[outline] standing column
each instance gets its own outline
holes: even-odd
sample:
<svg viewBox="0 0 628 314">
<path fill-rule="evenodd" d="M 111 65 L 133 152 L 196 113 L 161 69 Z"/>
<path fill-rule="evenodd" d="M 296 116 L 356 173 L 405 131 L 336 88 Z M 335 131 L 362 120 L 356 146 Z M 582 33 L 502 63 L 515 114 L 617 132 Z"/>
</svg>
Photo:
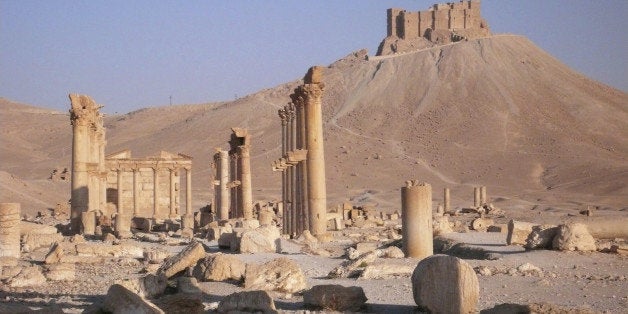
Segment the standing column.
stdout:
<svg viewBox="0 0 628 314">
<path fill-rule="evenodd" d="M 307 161 L 302 161 L 297 164 L 298 183 L 299 198 L 298 202 L 300 203 L 300 219 L 302 223 L 301 232 L 304 230 L 309 230 L 309 220 L 307 190 Z M 306 140 L 307 136 L 305 124 L 305 112 L 304 99 L 298 95 L 292 94 L 291 96 L 296 108 L 297 130 L 297 149 L 307 149 L 306 144 Z"/>
<path fill-rule="evenodd" d="M 283 169 L 281 175 L 282 173 L 282 212 L 281 210 L 282 218 L 282 234 L 288 234 L 287 211 L 287 194 L 286 190 L 287 182 L 287 173 L 286 169 Z M 278 114 L 281 120 L 282 132 L 282 144 L 281 142 L 282 151 L 281 155 L 282 157 L 286 156 L 287 148 L 286 144 L 287 136 L 287 118 L 286 111 L 283 109 L 278 110 Z"/>
<path fill-rule="evenodd" d="M 432 215 L 432 195 L 431 186 L 426 183 L 419 183 L 416 181 L 407 181 L 406 186 L 401 188 L 402 212 L 402 223 L 403 249 L 406 257 L 423 258 L 433 255 L 433 238 Z"/>
<path fill-rule="evenodd" d="M 124 213 L 123 204 L 123 200 L 122 202 L 123 197 L 122 188 L 122 169 L 117 169 L 117 214 L 119 215 Z"/>
<path fill-rule="evenodd" d="M 229 180 L 229 156 L 227 151 L 220 150 L 219 153 L 220 162 L 219 166 L 220 174 L 220 207 L 218 210 L 218 215 L 221 220 L 229 220 L 229 207 L 231 202 L 228 184 Z"/>
<path fill-rule="evenodd" d="M 253 219 L 253 208 L 252 191 L 251 182 L 250 149 L 250 145 L 243 145 L 238 147 L 240 158 L 241 165 L 240 168 L 241 178 L 242 206 L 242 210 L 244 219 Z"/>
<path fill-rule="evenodd" d="M 480 198 L 481 198 L 480 190 L 478 187 L 474 187 L 474 208 L 477 208 L 481 206 Z"/>
<path fill-rule="evenodd" d="M 139 193 L 140 189 L 139 184 L 140 183 L 139 176 L 140 169 L 136 166 L 133 170 L 133 215 L 134 217 L 138 216 L 139 210 Z"/>
<path fill-rule="evenodd" d="M 176 198 L 176 184 L 175 175 L 178 170 L 174 168 L 169 168 L 170 174 L 170 205 L 169 218 L 171 219 L 175 219 L 177 215 L 176 208 L 175 200 Z"/>
<path fill-rule="evenodd" d="M 185 167 L 186 173 L 186 210 L 182 218 L 182 229 L 183 235 L 189 237 L 193 236 L 194 222 L 192 211 L 192 188 L 191 171 L 191 167 Z"/>
<path fill-rule="evenodd" d="M 118 168 L 117 173 L 117 212 L 115 218 L 115 223 L 114 227 L 116 236 L 120 238 L 127 238 L 132 236 L 130 231 L 131 223 L 131 216 L 126 210 L 123 205 L 123 191 L 122 180 L 123 170 Z"/>
<path fill-rule="evenodd" d="M 298 218 L 299 220 L 298 211 L 297 186 L 298 185 L 296 169 L 295 165 L 290 164 L 289 170 L 290 178 L 290 190 L 291 212 L 291 222 L 290 220 L 291 235 L 296 238 L 299 234 L 298 229 Z M 293 152 L 296 148 L 296 116 L 294 104 L 289 104 L 290 111 L 289 112 L 290 116 L 289 125 L 289 151 Z"/>
<path fill-rule="evenodd" d="M 444 187 L 444 212 L 446 213 L 450 211 L 451 210 L 450 197 L 450 189 L 446 187 L 445 189 Z"/>
<path fill-rule="evenodd" d="M 322 112 L 321 101 L 323 89 L 322 76 L 322 67 L 311 67 L 305 77 L 305 84 L 300 88 L 305 97 L 306 128 L 307 134 L 307 138 L 306 142 L 308 151 L 307 155 L 308 195 L 308 206 L 310 213 L 310 230 L 313 235 L 322 235 L 326 233 L 326 194 L 325 167 L 322 119 Z"/>
<path fill-rule="evenodd" d="M 481 186 L 480 189 L 480 206 L 486 205 L 487 203 L 487 191 L 486 186 Z"/>
<path fill-rule="evenodd" d="M 152 219 L 156 218 L 158 212 L 159 204 L 159 194 L 158 190 L 159 184 L 159 177 L 158 168 L 156 165 L 153 169 L 154 181 L 154 185 L 153 196 L 154 200 L 153 205 L 153 212 Z"/>
<path fill-rule="evenodd" d="M 20 203 L 0 203 L 0 258 L 5 256 L 19 258 L 20 254 Z"/>
</svg>

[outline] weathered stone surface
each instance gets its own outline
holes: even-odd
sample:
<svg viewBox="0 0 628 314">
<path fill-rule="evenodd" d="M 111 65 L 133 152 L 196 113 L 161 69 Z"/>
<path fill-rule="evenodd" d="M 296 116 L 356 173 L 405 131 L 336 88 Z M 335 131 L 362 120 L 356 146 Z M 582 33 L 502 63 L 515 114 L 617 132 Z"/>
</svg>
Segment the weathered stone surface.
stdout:
<svg viewBox="0 0 628 314">
<path fill-rule="evenodd" d="M 245 273 L 244 288 L 250 290 L 261 290 L 276 291 L 288 293 L 294 293 L 302 291 L 307 288 L 306 278 L 298 264 L 289 258 L 281 257 L 260 265 L 247 264 Z"/>
<path fill-rule="evenodd" d="M 552 245 L 554 249 L 572 251 L 594 251 L 597 249 L 595 240 L 588 231 L 587 226 L 581 223 L 569 223 L 564 225 L 559 226 L 556 236 L 554 237 Z"/>
<path fill-rule="evenodd" d="M 144 261 L 145 261 L 152 264 L 159 264 L 163 262 L 164 260 L 172 255 L 170 252 L 162 249 L 156 248 L 152 248 L 150 249 L 144 250 L 143 255 Z"/>
<path fill-rule="evenodd" d="M 161 295 L 165 290 L 167 286 L 167 278 L 162 274 L 148 274 L 143 277 L 127 279 L 116 282 L 118 284 L 125 287 L 125 288 L 142 297 L 151 298 Z"/>
<path fill-rule="evenodd" d="M 37 249 L 42 248 L 47 248 L 56 242 L 60 242 L 63 241 L 63 236 L 59 233 L 50 234 L 48 233 L 38 233 L 39 229 L 35 229 L 30 232 L 25 234 L 21 238 L 21 248 L 22 252 L 31 252 Z"/>
<path fill-rule="evenodd" d="M 398 276 L 409 276 L 413 273 L 414 267 L 408 265 L 386 264 L 375 264 L 371 265 L 367 265 L 362 272 L 359 278 L 362 279 L 383 279 Z"/>
<path fill-rule="evenodd" d="M 160 309 L 166 313 L 176 313 L 195 314 L 199 314 L 204 313 L 204 306 L 202 302 L 201 295 L 194 293 L 178 293 L 176 294 L 163 296 L 153 301 L 156 306 Z"/>
<path fill-rule="evenodd" d="M 452 227 L 451 229 L 451 224 L 449 221 L 449 216 L 437 216 L 433 217 L 433 235 L 439 235 L 453 232 Z"/>
<path fill-rule="evenodd" d="M 161 314 L 166 313 L 153 304 L 137 294 L 119 284 L 115 284 L 109 287 L 102 309 L 107 312 L 116 313 L 123 313 L 154 314 Z"/>
<path fill-rule="evenodd" d="M 280 232 L 278 228 L 270 225 L 266 225 L 256 229 L 244 231 L 240 239 L 239 249 L 241 254 L 242 253 L 277 252 L 277 243 L 280 236 Z"/>
<path fill-rule="evenodd" d="M 229 254 L 215 253 L 217 254 L 209 254 L 203 259 L 199 260 L 193 271 L 194 277 L 201 281 L 221 281 L 230 280 L 241 281 L 244 276 L 246 264 L 233 255 Z"/>
<path fill-rule="evenodd" d="M 76 275 L 75 264 L 65 263 L 55 263 L 57 264 L 46 265 L 45 267 L 46 273 L 45 271 L 45 276 L 48 280 L 57 281 L 73 281 L 76 279 Z"/>
<path fill-rule="evenodd" d="M 425 258 L 419 262 L 412 275 L 412 284 L 414 300 L 419 307 L 426 309 L 433 313 L 475 313 L 479 297 L 479 284 L 477 276 L 471 266 L 464 261 L 456 257 L 438 254 Z"/>
<path fill-rule="evenodd" d="M 203 293 L 203 291 L 199 284 L 197 279 L 193 277 L 178 277 L 177 280 L 177 292 L 181 294 L 181 293 L 186 294 L 194 294 Z"/>
<path fill-rule="evenodd" d="M 42 285 L 46 282 L 46 279 L 42 272 L 41 268 L 38 266 L 31 266 L 27 267 L 21 268 L 20 272 L 15 276 L 11 278 L 7 282 L 9 286 L 14 288 L 23 287 L 30 287 Z"/>
<path fill-rule="evenodd" d="M 356 259 L 365 254 L 373 251 L 377 249 L 379 245 L 377 242 L 360 242 L 355 245 L 355 249 L 354 247 L 350 247 L 346 250 L 346 254 L 349 259 L 352 260 Z"/>
<path fill-rule="evenodd" d="M 531 232 L 527 238 L 525 247 L 529 249 L 540 249 L 551 248 L 553 239 L 557 233 L 558 229 L 555 225 L 539 225 L 533 227 Z"/>
<path fill-rule="evenodd" d="M 525 222 L 510 220 L 508 224 L 508 228 L 507 243 L 509 245 L 517 244 L 518 245 L 526 245 L 528 236 L 532 231 L 532 229 L 536 224 Z"/>
<path fill-rule="evenodd" d="M 54 243 L 51 247 L 50 251 L 47 254 L 45 258 L 45 264 L 51 264 L 58 263 L 64 254 L 62 247 L 58 243 Z"/>
<path fill-rule="evenodd" d="M 126 243 L 115 245 L 104 243 L 85 242 L 76 244 L 76 251 L 77 255 L 82 256 L 91 256 L 114 257 L 120 257 L 143 258 L 144 251 L 141 247 Z"/>
<path fill-rule="evenodd" d="M 19 258 L 20 256 L 20 203 L 0 203 L 0 256 L 5 256 Z"/>
<path fill-rule="evenodd" d="M 471 229 L 474 230 L 479 231 L 486 232 L 489 226 L 493 225 L 494 223 L 493 219 L 480 217 L 473 220 L 471 224 Z"/>
<path fill-rule="evenodd" d="M 267 291 L 246 291 L 233 293 L 225 297 L 220 303 L 217 310 L 218 313 L 277 313 L 277 311 L 273 300 Z"/>
<path fill-rule="evenodd" d="M 366 266 L 374 262 L 378 258 L 377 252 L 371 252 L 361 256 L 361 257 L 354 260 L 345 261 L 340 265 L 332 270 L 328 275 L 329 278 L 349 278 L 358 277 Z"/>
<path fill-rule="evenodd" d="M 205 251 L 203 245 L 199 242 L 193 242 L 176 255 L 166 259 L 158 271 L 158 273 L 162 273 L 168 278 L 169 278 L 182 271 L 189 267 L 193 266 L 201 259 L 205 256 Z"/>
<path fill-rule="evenodd" d="M 364 305 L 367 299 L 362 288 L 356 286 L 346 287 L 339 285 L 318 285 L 313 287 L 309 290 L 303 293 L 304 305 L 327 311 L 350 311 L 355 312 L 360 310 Z"/>
<path fill-rule="evenodd" d="M 403 258 L 406 256 L 405 255 L 401 249 L 395 246 L 391 246 L 384 249 L 378 250 L 380 251 L 376 253 L 379 257 L 388 258 Z"/>
</svg>

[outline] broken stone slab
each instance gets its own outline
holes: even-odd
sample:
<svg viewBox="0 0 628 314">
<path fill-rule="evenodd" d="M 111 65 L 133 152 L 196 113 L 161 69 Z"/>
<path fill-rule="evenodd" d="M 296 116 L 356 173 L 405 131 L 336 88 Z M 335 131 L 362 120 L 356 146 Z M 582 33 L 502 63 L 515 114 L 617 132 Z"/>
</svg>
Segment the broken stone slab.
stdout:
<svg viewBox="0 0 628 314">
<path fill-rule="evenodd" d="M 163 294 L 167 286 L 167 278 L 162 274 L 148 274 L 144 276 L 136 278 L 125 279 L 115 282 L 118 284 L 125 287 L 125 288 L 142 297 L 151 298 L 159 296 Z"/>
<path fill-rule="evenodd" d="M 116 245 L 109 244 L 105 243 L 91 242 L 87 242 L 83 243 L 79 243 L 75 245 L 77 256 L 89 256 L 112 257 L 127 257 L 136 258 L 140 259 L 143 258 L 144 252 L 143 248 L 129 243 L 124 243 Z"/>
<path fill-rule="evenodd" d="M 434 236 L 453 232 L 450 221 L 449 220 L 449 216 L 437 216 L 433 217 L 433 234 Z"/>
<path fill-rule="evenodd" d="M 272 260 L 261 265 L 247 264 L 245 272 L 244 288 L 248 290 L 257 290 L 276 291 L 286 293 L 296 293 L 305 290 L 307 286 L 306 278 L 303 272 L 297 263 L 291 259 L 283 257 Z"/>
<path fill-rule="evenodd" d="M 157 299 L 153 300 L 153 304 L 166 313 L 175 313 L 198 314 L 205 313 L 201 295 L 197 293 L 176 293 L 178 294 L 165 295 Z"/>
<path fill-rule="evenodd" d="M 41 267 L 37 266 L 29 266 L 21 268 L 17 275 L 7 280 L 7 284 L 12 288 L 33 287 L 42 285 L 46 283 L 46 277 L 43 275 Z"/>
<path fill-rule="evenodd" d="M 177 280 L 177 293 L 182 294 L 198 294 L 205 293 L 199 284 L 197 279 L 193 277 L 178 277 Z"/>
<path fill-rule="evenodd" d="M 247 265 L 235 256 L 230 254 L 216 253 L 214 254 L 209 254 L 202 259 L 198 261 L 193 271 L 193 276 L 201 281 L 224 281 L 228 280 L 241 281 L 244 276 Z"/>
<path fill-rule="evenodd" d="M 55 242 L 51 247 L 50 251 L 47 254 L 44 260 L 45 264 L 51 264 L 58 263 L 61 259 L 64 254 L 64 252 L 61 245 L 58 244 L 60 243 Z"/>
<path fill-rule="evenodd" d="M 165 260 L 161 267 L 159 268 L 158 273 L 162 273 L 168 278 L 170 278 L 176 274 L 184 270 L 189 267 L 195 266 L 197 262 L 205 256 L 205 251 L 203 245 L 199 242 L 194 241 L 177 254 Z"/>
<path fill-rule="evenodd" d="M 506 224 L 493 224 L 487 228 L 487 232 L 506 233 L 508 232 L 508 225 Z"/>
<path fill-rule="evenodd" d="M 267 313 L 278 313 L 273 300 L 266 291 L 257 290 L 255 291 L 246 291 L 233 293 L 225 297 L 219 304 L 217 310 L 218 313 Z"/>
<path fill-rule="evenodd" d="M 76 278 L 76 271 L 75 264 L 65 263 L 57 263 L 44 266 L 45 272 L 45 276 L 48 280 L 55 281 L 74 281 Z"/>
<path fill-rule="evenodd" d="M 526 240 L 525 248 L 530 249 L 546 249 L 552 247 L 552 241 L 557 233 L 558 227 L 554 225 L 544 225 L 534 226 L 531 232 Z"/>
<path fill-rule="evenodd" d="M 281 235 L 279 229 L 270 225 L 266 225 L 256 229 L 244 231 L 240 239 L 239 248 L 240 253 L 251 253 L 270 252 L 275 253 L 277 250 L 277 242 Z"/>
<path fill-rule="evenodd" d="M 438 254 L 427 257 L 419 262 L 414 271 L 411 278 L 414 301 L 420 308 L 425 309 L 433 313 L 475 313 L 479 297 L 479 284 L 477 276 L 472 267 L 466 262 L 458 258 L 451 256 Z"/>
<path fill-rule="evenodd" d="M 172 255 L 170 252 L 159 248 L 150 248 L 143 251 L 143 258 L 145 262 L 147 262 L 151 264 L 159 264 L 163 262 L 164 260 Z"/>
<path fill-rule="evenodd" d="M 379 247 L 379 243 L 375 242 L 360 242 L 355 245 L 355 247 L 351 247 L 347 248 L 346 253 L 347 257 L 351 260 L 352 260 L 356 259 L 364 254 L 371 252 L 375 250 Z"/>
<path fill-rule="evenodd" d="M 581 223 L 567 223 L 567 224 L 559 226 L 551 246 L 555 249 L 563 251 L 596 251 L 597 248 L 595 240 L 591 234 L 590 234 L 586 225 Z"/>
<path fill-rule="evenodd" d="M 484 218 L 480 217 L 473 220 L 471 224 L 471 229 L 474 230 L 478 231 L 485 232 L 487 231 L 488 227 L 494 224 L 494 220 L 490 218 Z"/>
<path fill-rule="evenodd" d="M 102 310 L 113 313 L 131 313 L 154 314 L 163 314 L 166 312 L 163 311 L 154 304 L 143 298 L 139 295 L 119 284 L 115 284 L 109 287 L 109 288 L 102 307 Z"/>
<path fill-rule="evenodd" d="M 357 312 L 362 308 L 363 308 L 367 300 L 363 288 L 355 286 L 347 287 L 340 285 L 328 284 L 330 285 L 317 285 L 304 292 L 303 297 L 303 301 L 306 306 L 327 311 L 333 311 L 346 312 L 344 311 Z"/>
<path fill-rule="evenodd" d="M 409 265 L 387 264 L 379 264 L 367 265 L 364 269 L 358 279 L 384 279 L 388 278 L 401 276 L 408 277 L 413 273 L 414 267 Z"/>
<path fill-rule="evenodd" d="M 510 245 L 516 244 L 517 245 L 526 245 L 528 236 L 532 232 L 532 228 L 538 224 L 511 220 L 509 220 L 508 227 L 507 244 Z"/>
<path fill-rule="evenodd" d="M 35 229 L 25 234 L 21 238 L 21 248 L 22 252 L 32 252 L 40 248 L 48 248 L 56 242 L 63 242 L 63 236 L 59 233 L 38 233 L 42 230 Z M 53 227 L 55 230 L 57 229 Z"/>
<path fill-rule="evenodd" d="M 578 221 L 586 225 L 589 232 L 594 238 L 601 239 L 608 239 L 621 238 L 628 239 L 628 218 L 620 217 L 622 218 L 608 219 L 599 219 L 583 221 Z"/>
<path fill-rule="evenodd" d="M 362 272 L 364 268 L 375 261 L 378 257 L 377 252 L 369 252 L 354 260 L 345 261 L 340 265 L 335 268 L 328 274 L 328 278 L 354 278 L 359 276 Z"/>
</svg>

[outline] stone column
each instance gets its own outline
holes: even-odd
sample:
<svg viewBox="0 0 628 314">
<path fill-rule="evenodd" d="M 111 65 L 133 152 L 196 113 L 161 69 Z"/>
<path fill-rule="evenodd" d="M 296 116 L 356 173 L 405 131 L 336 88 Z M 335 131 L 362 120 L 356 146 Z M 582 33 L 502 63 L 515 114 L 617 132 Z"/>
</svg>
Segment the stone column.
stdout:
<svg viewBox="0 0 628 314">
<path fill-rule="evenodd" d="M 117 169 L 117 215 L 122 214 L 124 213 L 123 204 L 122 197 L 123 199 L 122 186 L 122 169 Z"/>
<path fill-rule="evenodd" d="M 238 147 L 240 157 L 241 167 L 240 165 L 241 181 L 242 203 L 242 207 L 243 215 L 244 219 L 253 219 L 253 203 L 252 194 L 251 177 L 250 154 L 250 145 L 244 145 Z"/>
<path fill-rule="evenodd" d="M 159 168 L 156 166 L 152 168 L 153 170 L 153 175 L 154 179 L 153 184 L 154 184 L 153 195 L 153 200 L 154 198 L 153 205 L 153 213 L 152 218 L 156 218 L 157 214 L 158 214 L 159 204 L 159 191 L 158 193 L 159 187 Z"/>
<path fill-rule="evenodd" d="M 480 189 L 478 187 L 474 187 L 474 208 L 477 208 L 481 206 L 480 199 Z"/>
<path fill-rule="evenodd" d="M 82 234 L 87 235 L 93 235 L 95 234 L 96 224 L 96 212 L 92 210 L 91 210 L 81 213 Z"/>
<path fill-rule="evenodd" d="M 287 173 L 286 169 L 281 170 L 282 178 L 282 234 L 288 234 L 288 229 L 286 205 L 287 201 L 287 193 L 286 189 L 287 185 Z M 279 109 L 278 114 L 281 120 L 282 132 L 281 138 L 282 140 L 281 147 L 282 145 L 282 151 L 281 155 L 282 157 L 286 156 L 287 151 L 287 147 L 286 143 L 287 139 L 287 115 L 284 109 Z"/>
<path fill-rule="evenodd" d="M 302 222 L 302 227 L 301 231 L 310 229 L 309 224 L 308 199 L 307 194 L 307 161 L 303 161 L 298 163 L 297 167 L 299 190 L 300 191 L 299 200 L 301 210 L 300 214 Z M 297 149 L 307 149 L 306 142 L 307 134 L 305 124 L 305 107 L 303 102 L 303 98 L 299 97 L 296 102 L 293 98 L 296 108 L 297 124 Z"/>
<path fill-rule="evenodd" d="M 406 186 L 401 188 L 403 248 L 406 257 L 420 258 L 422 259 L 433 254 L 433 239 L 432 216 L 432 193 L 431 186 L 426 183 L 419 183 L 416 181 L 407 181 Z"/>
<path fill-rule="evenodd" d="M 176 186 L 175 175 L 178 170 L 174 168 L 169 168 L 170 174 L 170 205 L 169 218 L 171 219 L 175 219 L 177 215 L 176 208 L 175 200 L 176 196 Z"/>
<path fill-rule="evenodd" d="M 486 205 L 487 203 L 487 191 L 486 186 L 481 186 L 480 189 L 480 206 Z"/>
<path fill-rule="evenodd" d="M 308 196 L 308 203 L 310 224 L 310 232 L 314 235 L 322 235 L 326 233 L 326 226 L 327 222 L 326 215 L 327 210 L 326 197 L 325 166 L 322 118 L 322 106 L 321 101 L 324 84 L 322 82 L 322 67 L 311 67 L 305 77 L 305 84 L 299 88 L 305 99 L 306 129 L 307 156 Z"/>
<path fill-rule="evenodd" d="M 139 184 L 140 182 L 139 177 L 139 173 L 140 171 L 138 167 L 134 168 L 133 169 L 133 215 L 134 217 L 138 215 L 139 211 L 139 193 L 140 189 Z"/>
<path fill-rule="evenodd" d="M 193 211 L 192 206 L 192 192 L 191 167 L 186 167 L 186 210 L 184 214 L 181 219 L 182 235 L 186 237 L 193 237 L 194 221 L 192 211 Z"/>
<path fill-rule="evenodd" d="M 451 209 L 450 193 L 450 189 L 446 187 L 445 189 L 444 187 L 444 202 L 443 200 L 444 206 L 444 212 L 446 213 L 450 211 Z"/>
<path fill-rule="evenodd" d="M 82 115 L 87 113 L 80 112 L 80 109 L 75 109 L 73 95 L 69 95 L 74 107 L 70 111 L 72 118 L 71 122 L 73 127 L 72 164 L 71 201 L 71 229 L 73 233 L 78 233 L 81 225 L 81 213 L 88 211 L 89 195 L 88 187 L 89 185 L 89 176 L 87 170 L 87 164 L 89 156 L 89 130 L 88 121 Z"/>
<path fill-rule="evenodd" d="M 0 203 L 0 257 L 12 257 L 19 258 L 21 250 L 20 245 L 20 203 Z"/>
<path fill-rule="evenodd" d="M 218 215 L 220 220 L 225 220 L 229 219 L 229 209 L 231 201 L 230 198 L 230 193 L 228 185 L 229 179 L 229 156 L 227 151 L 220 150 L 219 153 L 220 162 L 219 166 L 220 180 L 220 208 L 218 208 Z"/>
</svg>

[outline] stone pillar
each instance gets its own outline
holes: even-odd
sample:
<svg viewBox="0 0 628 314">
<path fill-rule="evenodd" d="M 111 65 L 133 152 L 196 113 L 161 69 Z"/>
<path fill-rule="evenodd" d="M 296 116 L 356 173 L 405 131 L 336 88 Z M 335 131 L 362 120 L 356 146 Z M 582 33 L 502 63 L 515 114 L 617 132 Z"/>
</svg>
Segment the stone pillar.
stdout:
<svg viewBox="0 0 628 314">
<path fill-rule="evenodd" d="M 157 214 L 158 214 L 159 202 L 159 191 L 158 193 L 159 187 L 159 170 L 157 166 L 151 169 L 153 169 L 153 186 L 154 184 L 153 191 L 153 213 L 152 218 L 156 218 Z"/>
<path fill-rule="evenodd" d="M 192 207 L 192 177 L 191 170 L 190 166 L 185 168 L 186 172 L 186 208 L 185 215 L 192 215 L 193 210 Z"/>
<path fill-rule="evenodd" d="M 481 206 L 480 200 L 481 196 L 480 193 L 480 189 L 478 187 L 474 187 L 474 208 L 477 208 Z"/>
<path fill-rule="evenodd" d="M 229 156 L 227 151 L 219 150 L 219 157 L 220 161 L 219 165 L 220 181 L 220 206 L 218 209 L 218 215 L 220 220 L 225 220 L 229 219 L 229 207 L 231 202 L 228 184 L 229 180 Z"/>
<path fill-rule="evenodd" d="M 481 186 L 480 189 L 480 206 L 486 205 L 487 203 L 487 191 L 486 186 Z"/>
<path fill-rule="evenodd" d="M 134 217 L 138 215 L 139 211 L 139 193 L 140 189 L 139 185 L 140 183 L 139 176 L 139 172 L 140 172 L 139 168 L 133 168 L 133 215 Z"/>
<path fill-rule="evenodd" d="M 444 206 L 444 212 L 446 213 L 450 211 L 451 209 L 450 193 L 450 189 L 446 187 L 445 189 L 444 187 L 444 202 L 443 200 Z"/>
<path fill-rule="evenodd" d="M 20 203 L 0 203 L 0 257 L 11 257 L 20 258 L 20 248 Z"/>
<path fill-rule="evenodd" d="M 304 96 L 306 131 L 306 142 L 308 151 L 307 155 L 308 197 L 308 203 L 310 226 L 310 232 L 316 236 L 325 234 L 327 222 L 326 215 L 327 211 L 326 196 L 324 145 L 322 118 L 322 106 L 321 101 L 324 85 L 322 82 L 322 67 L 311 67 L 303 80 L 305 84 L 298 88 Z"/>
<path fill-rule="evenodd" d="M 296 166 L 297 172 L 299 197 L 298 201 L 300 205 L 300 212 L 299 214 L 302 225 L 300 231 L 306 230 L 310 230 L 309 223 L 308 201 L 307 194 L 307 161 L 301 161 Z M 306 144 L 307 135 L 305 123 L 305 109 L 303 97 L 295 96 L 292 98 L 295 105 L 297 122 L 297 149 L 307 150 Z"/>
<path fill-rule="evenodd" d="M 90 211 L 84 212 L 81 215 L 82 230 L 82 234 L 87 235 L 93 235 L 95 234 L 96 224 L 96 212 L 91 210 Z"/>
<path fill-rule="evenodd" d="M 419 183 L 416 181 L 407 181 L 406 186 L 401 188 L 402 210 L 402 219 L 403 249 L 406 257 L 420 258 L 422 259 L 433 254 L 433 239 L 432 216 L 432 193 L 431 186 L 426 183 Z"/>
<path fill-rule="evenodd" d="M 175 181 L 176 176 L 175 175 L 178 170 L 174 168 L 169 168 L 170 174 L 170 205 L 169 218 L 171 219 L 175 219 L 177 215 L 176 208 L 175 200 L 176 196 L 176 179 Z"/>
<path fill-rule="evenodd" d="M 288 219 L 286 207 L 287 201 L 287 190 L 286 192 L 287 184 L 287 173 L 286 169 L 283 169 L 281 174 L 282 174 L 282 228 L 282 234 L 288 234 Z M 282 150 L 281 157 L 286 156 L 287 151 L 287 147 L 286 143 L 287 139 L 287 115 L 284 109 L 278 110 L 278 114 L 281 120 L 282 132 Z"/>
<path fill-rule="evenodd" d="M 240 157 L 241 167 L 240 165 L 241 181 L 242 203 L 242 207 L 243 215 L 244 219 L 253 219 L 253 203 L 252 194 L 251 177 L 250 154 L 250 145 L 243 145 L 238 148 Z"/>
<path fill-rule="evenodd" d="M 123 199 L 122 186 L 122 169 L 117 169 L 117 214 L 122 214 L 124 213 L 123 204 L 122 197 Z"/>
</svg>

